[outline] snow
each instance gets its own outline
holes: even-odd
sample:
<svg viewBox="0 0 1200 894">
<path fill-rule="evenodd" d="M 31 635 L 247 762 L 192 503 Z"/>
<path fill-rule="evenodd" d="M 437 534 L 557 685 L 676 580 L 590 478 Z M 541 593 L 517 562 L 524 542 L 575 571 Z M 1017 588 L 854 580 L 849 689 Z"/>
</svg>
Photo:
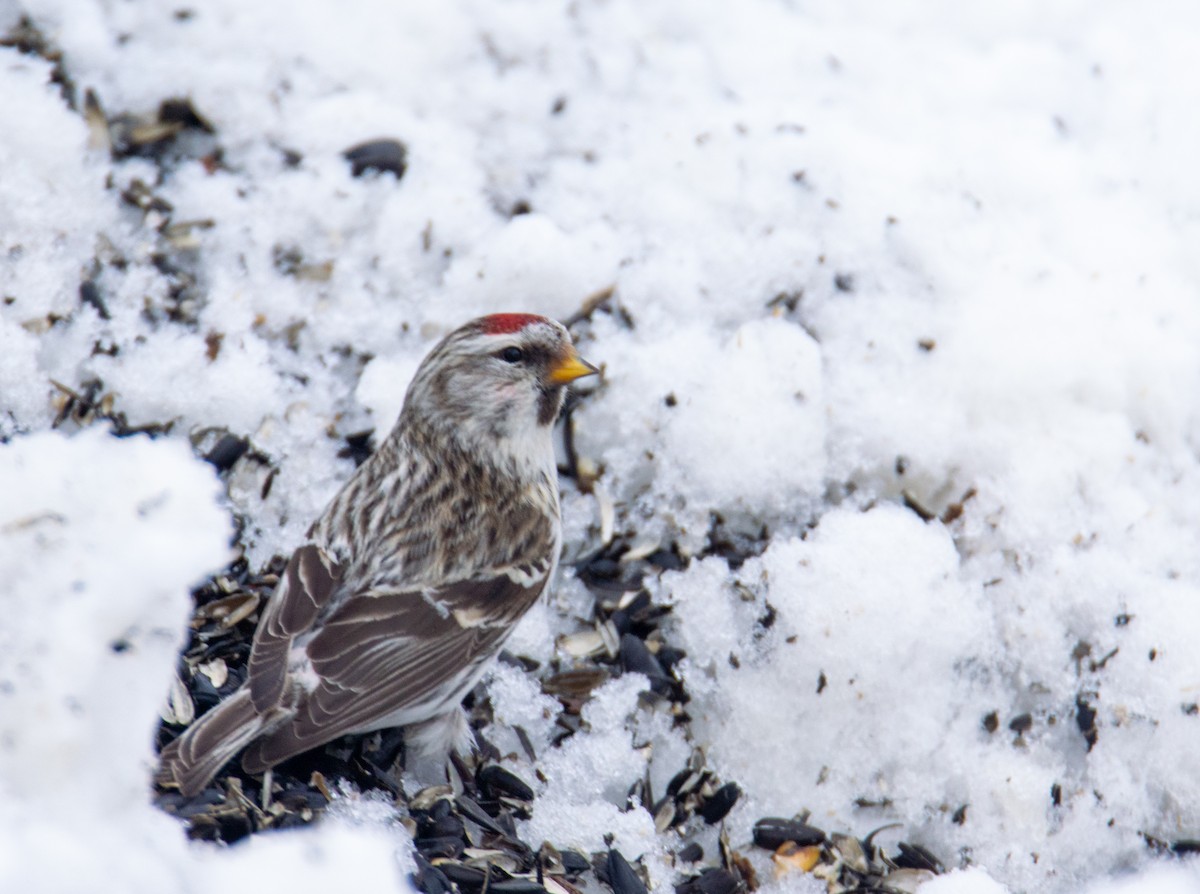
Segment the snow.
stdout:
<svg viewBox="0 0 1200 894">
<path fill-rule="evenodd" d="M 43 892 L 201 890 L 234 884 L 246 870 L 275 864 L 282 884 L 291 876 L 310 885 L 344 883 L 347 872 L 327 855 L 352 860 L 363 881 L 378 885 L 391 876 L 395 890 L 405 890 L 394 835 L 385 835 L 377 823 L 333 821 L 319 833 L 262 839 L 232 855 L 186 846 L 176 821 L 148 807 L 147 788 L 154 757 L 150 745 L 181 641 L 181 621 L 189 612 L 188 586 L 228 560 L 229 517 L 218 504 L 219 482 L 180 440 L 115 439 L 97 427 L 68 437 L 53 431 L 28 434 L 0 447 L 0 576 L 4 580 L 5 624 L 0 630 L 0 831 L 6 843 L 0 861 L 0 881 L 5 889 Z"/>
<path fill-rule="evenodd" d="M 809 810 L 822 827 L 917 840 L 958 870 L 925 885 L 926 893 L 1200 891 L 1195 862 L 1163 863 L 1143 840 L 1200 838 L 1200 779 L 1194 771 L 1200 625 L 1200 364 L 1198 124 L 1200 16 L 1179 3 L 777 3 L 399 4 L 116 4 L 90 0 L 0 0 L 0 30 L 27 15 L 62 55 L 78 104 L 91 88 L 109 116 L 151 116 L 166 97 L 188 97 L 216 131 L 163 170 L 150 158 L 109 159 L 39 58 L 0 47 L 0 578 L 7 620 L 0 628 L 0 876 L 7 890 L 203 890 L 257 876 L 300 892 L 361 883 L 406 891 L 411 845 L 380 804 L 348 794 L 322 824 L 224 849 L 186 844 L 178 823 L 149 806 L 150 744 L 188 612 L 188 588 L 226 563 L 234 517 L 252 564 L 292 547 L 353 466 L 338 454 L 346 434 L 389 426 L 420 357 L 440 335 L 478 313 L 520 309 L 568 318 L 592 295 L 612 287 L 612 302 L 579 327 L 582 353 L 606 371 L 575 415 L 577 450 L 600 471 L 597 497 L 563 485 L 568 558 L 598 547 L 601 499 L 615 501 L 617 534 L 703 553 L 714 516 L 764 549 L 735 569 L 713 555 L 647 584 L 673 611 L 695 742 L 640 698 L 640 677 L 610 681 L 588 706 L 589 729 L 551 748 L 550 703 L 520 671 L 499 666 L 489 678 L 500 740 L 522 725 L 539 757 L 512 765 L 538 792 L 525 835 L 594 850 L 611 831 L 630 860 L 641 855 L 658 892 L 671 890 L 673 838 L 656 835 L 648 812 L 620 810 L 631 784 L 649 772 L 658 792 L 695 746 L 746 794 L 728 820 L 732 841 L 746 843 L 756 817 Z M 558 634 L 586 625 L 587 594 L 566 572 L 556 594 L 513 636 L 514 649 L 544 662 Z M 377 136 L 402 139 L 409 151 L 406 174 L 351 178 L 342 150 Z M 165 435 L 117 437 L 64 400 L 92 380 L 127 426 L 171 423 Z M 223 487 L 196 454 L 224 430 L 248 439 L 269 464 L 240 463 Z M 120 197 L 142 183 L 170 209 L 141 210 Z M 82 281 L 94 282 L 105 311 L 79 300 Z M 1095 711 L 1092 746 L 1077 720 Z M 808 890 L 788 877 L 767 890 Z"/>
<path fill-rule="evenodd" d="M 921 894 L 1003 894 L 1004 888 L 981 871 L 976 869 L 955 870 L 923 885 L 920 889 Z"/>
<path fill-rule="evenodd" d="M 981 590 L 964 586 L 957 573 L 958 559 L 949 536 L 890 504 L 867 511 L 832 510 L 808 539 L 775 540 L 763 556 L 744 565 L 736 579 L 757 598 L 739 604 L 734 618 L 728 612 L 730 582 L 720 560 L 708 560 L 691 571 L 665 575 L 663 587 L 680 606 L 681 643 L 690 656 L 683 672 L 690 691 L 703 690 L 703 714 L 692 713 L 720 773 L 761 794 L 754 808 L 769 815 L 791 815 L 801 806 L 813 809 L 816 822 L 843 825 L 853 816 L 841 815 L 847 790 L 869 801 L 893 799 L 899 814 L 915 818 L 950 792 L 960 797 L 978 771 L 980 724 L 992 694 L 988 667 L 976 657 L 987 653 L 992 628 Z M 771 604 L 776 621 L 766 632 L 754 623 Z M 943 752 L 947 740 L 956 741 L 963 766 Z M 1040 808 L 1049 782 L 1032 798 Z M 721 623 L 707 608 L 717 603 Z M 795 804 L 795 792 L 804 792 L 804 804 Z"/>
<path fill-rule="evenodd" d="M 645 511 L 671 523 L 694 550 L 702 546 L 712 507 L 731 514 L 779 517 L 796 511 L 821 491 L 825 468 L 825 423 L 818 344 L 797 325 L 769 317 L 748 322 L 723 338 L 697 324 L 674 327 L 660 337 L 637 341 L 604 356 L 608 373 L 606 403 L 588 414 L 586 432 L 603 431 L 613 442 L 602 454 L 617 489 L 638 498 Z M 646 457 L 648 437 L 655 446 L 653 458 Z M 756 399 L 747 401 L 747 389 L 752 390 Z"/>
</svg>

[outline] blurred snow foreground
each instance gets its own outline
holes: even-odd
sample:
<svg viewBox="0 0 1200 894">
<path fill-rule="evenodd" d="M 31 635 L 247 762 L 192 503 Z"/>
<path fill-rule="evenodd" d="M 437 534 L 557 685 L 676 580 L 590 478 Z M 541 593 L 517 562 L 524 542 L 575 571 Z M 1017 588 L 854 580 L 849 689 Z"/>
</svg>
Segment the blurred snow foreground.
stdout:
<svg viewBox="0 0 1200 894">
<path fill-rule="evenodd" d="M 196 583 L 229 561 L 233 516 L 252 565 L 291 548 L 353 466 L 338 455 L 348 433 L 389 427 L 415 363 L 442 332 L 483 311 L 529 310 L 567 318 L 600 289 L 613 295 L 574 330 L 606 376 L 575 413 L 577 452 L 600 475 L 589 495 L 564 484 L 568 561 L 600 546 L 602 505 L 616 505 L 615 535 L 696 558 L 647 583 L 656 602 L 672 606 L 691 733 L 643 710 L 637 675 L 609 683 L 587 707 L 589 728 L 545 752 L 527 840 L 601 850 L 605 833 L 666 892 L 680 840 L 623 798 L 648 771 L 658 790 L 695 745 L 745 793 L 725 823 L 736 845 L 757 817 L 811 811 L 811 823 L 861 834 L 892 821 L 956 870 L 924 886 L 928 893 L 1200 891 L 1195 865 L 1167 856 L 1200 835 L 1200 549 L 1200 262 L 1200 132 L 1194 64 L 1200 12 L 1163 3 L 1013 3 L 966 11 L 960 4 L 451 3 L 119 5 L 81 0 L 0 1 L 0 408 L 0 888 L 30 891 L 206 891 L 250 883 L 295 891 L 407 890 L 412 847 L 386 805 L 348 792 L 319 825 L 223 849 L 186 843 L 178 822 L 148 804 L 151 743 Z M 568 569 L 553 600 L 528 618 L 510 649 L 546 662 L 587 601 Z M 489 685 L 498 727 L 517 722 L 538 735 L 544 695 L 515 668 L 499 668 Z M 342 150 L 379 135 L 404 141 L 405 173 L 353 177 Z M 221 480 L 199 457 L 226 433 L 251 446 Z M 754 555 L 734 568 L 713 549 L 713 516 Z M 822 891 L 814 879 L 765 871 L 771 891 Z"/>
</svg>

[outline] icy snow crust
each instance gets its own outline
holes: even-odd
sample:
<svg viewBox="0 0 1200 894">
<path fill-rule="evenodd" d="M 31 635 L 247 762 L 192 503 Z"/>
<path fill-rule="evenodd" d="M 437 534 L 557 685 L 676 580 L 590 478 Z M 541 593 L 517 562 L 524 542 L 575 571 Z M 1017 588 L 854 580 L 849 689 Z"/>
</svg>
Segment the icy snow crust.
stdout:
<svg viewBox="0 0 1200 894">
<path fill-rule="evenodd" d="M 0 635 L 0 888 L 33 891 L 210 891 L 262 883 L 287 891 L 408 890 L 409 842 L 379 803 L 347 796 L 317 828 L 257 838 L 230 850 L 186 845 L 179 824 L 148 805 L 151 740 L 189 608 L 188 587 L 228 562 L 232 512 L 253 563 L 290 549 L 352 467 L 336 455 L 347 432 L 390 425 L 416 362 L 440 334 L 480 312 L 521 309 L 567 318 L 594 291 L 614 286 L 613 300 L 578 329 L 584 355 L 606 366 L 604 382 L 577 412 L 579 454 L 599 464 L 620 535 L 702 551 L 714 510 L 765 550 L 736 569 L 710 557 L 651 582 L 655 599 L 673 605 L 695 737 L 713 766 L 747 792 L 728 821 L 733 842 L 746 842 L 755 817 L 811 810 L 814 824 L 861 833 L 891 820 L 959 871 L 927 885 L 928 893 L 1200 891 L 1192 865 L 1159 865 L 1142 838 L 1199 838 L 1200 442 L 1199 82 L 1200 14 L 1179 4 L 1059 3 L 576 3 L 305 4 L 220 0 L 195 6 L 32 0 L 23 9 L 59 49 L 79 99 L 91 87 L 109 115 L 151 115 L 165 97 L 187 97 L 214 126 L 223 164 L 109 161 L 38 58 L 0 48 L 0 571 L 6 612 Z M 498 730 L 519 722 L 536 741 L 545 778 L 524 836 L 595 850 L 609 831 L 629 859 L 642 855 L 657 892 L 671 891 L 671 837 L 656 836 L 648 813 L 618 810 L 631 783 L 649 771 L 658 791 L 694 744 L 638 702 L 639 677 L 613 680 L 586 709 L 592 728 L 553 750 L 540 690 L 517 670 L 500 667 L 490 683 Z M 174 274 L 155 265 L 162 221 L 119 198 L 138 179 L 172 205 L 171 221 L 196 221 L 189 311 L 172 314 Z M 157 441 L 52 424 L 67 388 L 98 378 L 130 426 L 173 422 Z M 263 475 L 235 474 L 226 495 L 190 443 L 212 426 L 246 437 L 277 471 L 265 498 Z M 570 574 L 514 638 L 514 649 L 544 661 L 587 604 Z M 380 135 L 407 143 L 408 173 L 352 180 L 340 150 Z M 568 559 L 599 544 L 599 501 L 566 489 Z M 108 315 L 80 301 L 80 280 L 94 280 Z M 0 0 L 0 26 L 8 31 L 23 8 Z M 318 272 L 297 277 L 280 253 Z M 792 877 L 776 890 L 816 890 Z"/>
</svg>

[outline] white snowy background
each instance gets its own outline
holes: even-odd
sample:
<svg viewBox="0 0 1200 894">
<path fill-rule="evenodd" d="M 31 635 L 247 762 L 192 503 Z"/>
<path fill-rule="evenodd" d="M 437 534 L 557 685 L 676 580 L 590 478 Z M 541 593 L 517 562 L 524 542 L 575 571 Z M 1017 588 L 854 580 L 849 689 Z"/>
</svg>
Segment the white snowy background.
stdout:
<svg viewBox="0 0 1200 894">
<path fill-rule="evenodd" d="M 601 471 L 596 496 L 564 488 L 568 558 L 599 547 L 601 505 L 613 501 L 618 535 L 700 553 L 714 510 L 734 532 L 769 532 L 765 551 L 735 571 L 712 556 L 649 582 L 655 599 L 674 606 L 673 642 L 684 649 L 694 742 L 638 703 L 639 677 L 614 681 L 588 706 L 590 729 L 553 751 L 536 684 L 506 667 L 491 682 L 499 725 L 521 722 L 537 740 L 545 779 L 524 837 L 596 850 L 605 831 L 669 893 L 676 839 L 655 835 L 650 814 L 617 808 L 648 762 L 659 789 L 696 745 L 747 793 L 727 821 L 734 845 L 746 845 L 755 818 L 808 811 L 821 828 L 918 841 L 959 871 L 926 885 L 925 894 L 1024 892 L 1136 894 L 1200 891 L 1195 864 L 1155 856 L 1144 840 L 1200 838 L 1200 164 L 1200 10 L 1183 2 L 658 2 L 383 2 L 0 0 L 0 31 L 27 15 L 59 51 L 80 103 L 90 87 L 108 115 L 152 117 L 163 99 L 185 96 L 214 127 L 222 165 L 111 159 L 51 81 L 49 62 L 0 48 L 0 888 L 19 891 L 408 890 L 409 844 L 385 805 L 349 794 L 320 825 L 223 848 L 186 843 L 181 825 L 149 804 L 151 745 L 196 583 L 228 562 L 235 511 L 253 564 L 290 549 L 353 466 L 337 456 L 345 433 L 390 425 L 413 367 L 441 333 L 482 312 L 523 309 L 566 318 L 599 289 L 615 291 L 580 334 L 582 353 L 606 371 L 577 416 L 579 452 Z M 52 427 L 63 392 L 95 378 L 130 425 L 173 421 L 167 437 L 115 439 L 103 425 Z M 513 649 L 547 660 L 558 632 L 580 628 L 587 599 L 569 573 L 514 640 Z M 267 499 L 260 498 L 266 468 L 243 462 L 224 487 L 194 448 L 213 427 L 246 437 L 278 469 Z M 400 138 L 410 150 L 407 174 L 353 179 L 341 150 L 376 136 Z M 170 319 L 177 276 L 154 264 L 167 236 L 181 240 L 195 281 L 183 323 Z M 120 198 L 139 179 L 169 206 L 143 212 Z M 1097 713 L 1091 751 L 1076 719 L 1080 699 Z M 82 280 L 92 280 L 110 318 L 79 299 Z M 792 875 L 770 884 L 779 892 L 821 889 Z"/>
</svg>

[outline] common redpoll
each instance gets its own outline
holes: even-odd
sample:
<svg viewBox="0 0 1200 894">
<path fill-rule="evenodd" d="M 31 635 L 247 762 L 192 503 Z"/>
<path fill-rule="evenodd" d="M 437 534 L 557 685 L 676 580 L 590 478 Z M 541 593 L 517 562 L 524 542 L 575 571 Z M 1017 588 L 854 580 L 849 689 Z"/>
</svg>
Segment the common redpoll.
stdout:
<svg viewBox="0 0 1200 894">
<path fill-rule="evenodd" d="M 530 314 L 497 314 L 474 320 L 445 337 L 423 361 L 407 391 L 404 406 L 391 433 L 334 498 L 309 531 L 309 541 L 295 551 L 257 626 L 244 685 L 162 750 L 158 780 L 193 796 L 239 751 L 245 771 L 255 774 L 339 736 L 393 726 L 421 725 L 410 740 L 425 753 L 464 748 L 470 740 L 460 704 L 523 615 L 539 598 L 556 568 L 561 538 L 558 486 L 551 432 L 569 382 L 597 371 L 579 358 L 562 324 Z"/>
</svg>

